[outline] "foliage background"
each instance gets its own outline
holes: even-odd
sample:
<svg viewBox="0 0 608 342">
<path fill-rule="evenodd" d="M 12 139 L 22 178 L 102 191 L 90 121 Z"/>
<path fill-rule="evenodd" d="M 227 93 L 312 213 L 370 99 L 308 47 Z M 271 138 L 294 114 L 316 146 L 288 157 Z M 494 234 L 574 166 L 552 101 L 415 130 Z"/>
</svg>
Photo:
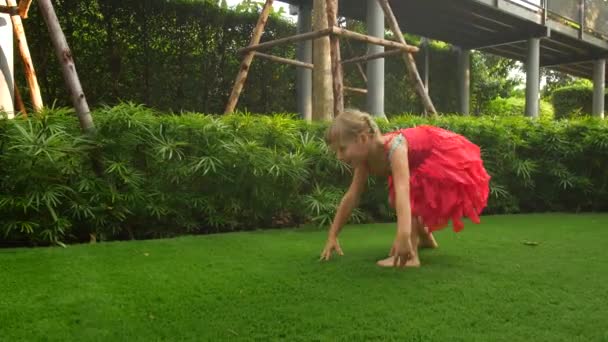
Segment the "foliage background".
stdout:
<svg viewBox="0 0 608 342">
<path fill-rule="evenodd" d="M 123 104 L 93 112 L 98 129 L 97 141 L 87 141 L 80 134 L 74 114 L 67 110 L 47 111 L 32 119 L 0 120 L 0 240 L 4 243 L 56 243 L 86 240 L 91 232 L 103 239 L 151 238 L 191 233 L 206 233 L 296 225 L 310 222 L 320 225 L 328 225 L 350 180 L 350 170 L 331 154 L 323 141 L 324 123 L 309 124 L 288 114 L 270 116 L 245 114 L 226 116 L 217 116 L 188 113 L 173 115 L 158 112 L 139 105 Z M 490 202 L 485 214 L 557 211 L 605 211 L 608 207 L 608 123 L 599 119 L 583 118 L 566 121 L 534 120 L 518 117 L 467 117 L 446 115 L 435 119 L 404 115 L 379 124 L 384 131 L 426 123 L 446 128 L 462 134 L 482 147 L 485 165 L 492 177 Z M 394 220 L 394 213 L 388 206 L 385 179 L 374 179 L 353 219 L 357 222 L 377 222 Z M 96 148 L 102 157 L 105 171 L 101 178 L 93 174 L 89 154 Z"/>
</svg>

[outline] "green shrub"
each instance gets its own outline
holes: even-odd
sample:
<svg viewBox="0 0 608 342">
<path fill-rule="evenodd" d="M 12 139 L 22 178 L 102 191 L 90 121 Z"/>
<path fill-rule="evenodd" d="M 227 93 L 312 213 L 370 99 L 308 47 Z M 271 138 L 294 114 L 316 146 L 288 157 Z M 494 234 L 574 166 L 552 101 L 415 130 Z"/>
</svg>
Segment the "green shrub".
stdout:
<svg viewBox="0 0 608 342">
<path fill-rule="evenodd" d="M 309 124 L 285 114 L 270 116 L 247 115 L 213 116 L 190 113 L 179 115 L 160 114 L 140 106 L 124 104 L 93 112 L 98 131 L 95 142 L 81 138 L 74 114 L 64 110 L 49 111 L 30 119 L 0 120 L 0 244 L 55 244 L 86 240 L 92 232 L 101 240 L 166 237 L 190 233 L 210 233 L 270 227 L 294 226 L 308 221 L 325 226 L 330 222 L 341 197 L 350 182 L 350 170 L 330 153 L 322 139 L 325 123 Z M 608 125 L 605 121 L 589 118 L 566 121 L 532 120 L 522 117 L 477 117 L 445 116 L 433 119 L 416 116 L 401 116 L 380 124 L 383 131 L 422 124 L 431 124 L 458 132 L 481 146 L 486 166 L 492 177 L 490 201 L 485 214 L 552 211 L 608 210 Z M 369 188 L 352 220 L 360 222 L 394 220 L 394 213 L 387 204 L 386 179 L 369 179 Z M 104 175 L 98 178 L 92 171 L 89 153 L 94 147 L 100 151 L 104 166 Z"/>
<path fill-rule="evenodd" d="M 490 101 L 485 107 L 483 112 L 487 115 L 506 116 L 523 116 L 525 112 L 525 98 L 517 97 L 503 98 L 499 97 Z M 544 100 L 540 100 L 539 114 L 541 118 L 552 119 L 554 115 L 553 105 L 549 102 Z"/>
<path fill-rule="evenodd" d="M 555 111 L 555 117 L 559 119 L 564 118 L 570 118 L 579 117 L 584 115 L 588 115 L 592 112 L 593 94 L 593 87 L 588 85 L 573 85 L 556 89 L 552 95 L 552 100 Z M 607 95 L 605 100 L 608 99 L 608 95 Z"/>
</svg>

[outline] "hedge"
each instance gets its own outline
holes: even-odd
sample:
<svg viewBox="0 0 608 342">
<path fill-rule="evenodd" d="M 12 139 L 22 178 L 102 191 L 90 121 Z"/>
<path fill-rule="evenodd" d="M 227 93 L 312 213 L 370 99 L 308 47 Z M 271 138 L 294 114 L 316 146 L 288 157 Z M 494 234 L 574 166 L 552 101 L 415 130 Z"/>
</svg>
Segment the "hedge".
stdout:
<svg viewBox="0 0 608 342">
<path fill-rule="evenodd" d="M 504 98 L 498 97 L 488 102 L 484 109 L 484 114 L 487 115 L 510 116 L 522 116 L 525 112 L 525 98 L 517 97 Z M 541 99 L 539 103 L 539 114 L 541 118 L 548 119 L 554 119 L 554 111 L 553 106 L 551 103 Z"/>
<path fill-rule="evenodd" d="M 247 114 L 216 116 L 193 113 L 170 115 L 130 103 L 98 110 L 93 113 L 98 129 L 96 141 L 87 141 L 80 135 L 74 115 L 68 110 L 47 111 L 31 119 L 0 120 L 0 244 L 55 244 L 86 241 L 92 232 L 101 240 L 168 237 L 182 234 L 223 232 L 236 230 L 291 226 L 312 222 L 322 226 L 328 224 L 350 179 L 350 170 L 334 158 L 322 140 L 325 123 L 308 124 L 287 114 L 260 116 Z M 383 130 L 429 123 L 459 132 L 481 146 L 486 166 L 492 176 L 491 195 L 485 214 L 557 211 L 606 211 L 608 206 L 608 125 L 605 121 L 589 118 L 566 121 L 533 120 L 522 117 L 466 117 L 445 115 L 433 120 L 422 117 L 404 115 L 379 124 Z M 370 189 L 353 217 L 358 222 L 394 220 L 394 212 L 388 208 L 385 179 L 372 179 Z M 92 171 L 89 154 L 95 148 L 103 158 L 105 172 L 98 178 Z"/>
<path fill-rule="evenodd" d="M 572 86 L 568 86 L 556 89 L 552 95 L 552 100 L 555 111 L 555 115 L 556 119 L 577 117 L 592 114 L 593 94 L 593 88 L 585 85 L 574 85 Z M 605 104 L 608 99 L 608 92 L 605 96 Z"/>
</svg>

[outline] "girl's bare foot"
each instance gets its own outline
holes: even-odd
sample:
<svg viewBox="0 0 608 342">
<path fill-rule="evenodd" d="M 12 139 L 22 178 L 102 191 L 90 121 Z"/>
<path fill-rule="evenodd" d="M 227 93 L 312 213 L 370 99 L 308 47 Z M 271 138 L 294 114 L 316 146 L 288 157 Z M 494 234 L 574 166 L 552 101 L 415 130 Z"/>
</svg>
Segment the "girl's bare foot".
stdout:
<svg viewBox="0 0 608 342">
<path fill-rule="evenodd" d="M 395 257 L 391 256 L 390 257 L 378 261 L 376 265 L 383 267 L 393 267 L 394 265 L 394 258 Z M 420 262 L 418 257 L 417 255 L 411 259 L 407 261 L 405 267 L 420 267 Z"/>
<path fill-rule="evenodd" d="M 433 249 L 438 248 L 438 244 L 435 239 L 432 233 L 426 233 L 426 232 L 422 234 L 421 233 L 419 247 L 424 248 L 429 248 Z"/>
</svg>

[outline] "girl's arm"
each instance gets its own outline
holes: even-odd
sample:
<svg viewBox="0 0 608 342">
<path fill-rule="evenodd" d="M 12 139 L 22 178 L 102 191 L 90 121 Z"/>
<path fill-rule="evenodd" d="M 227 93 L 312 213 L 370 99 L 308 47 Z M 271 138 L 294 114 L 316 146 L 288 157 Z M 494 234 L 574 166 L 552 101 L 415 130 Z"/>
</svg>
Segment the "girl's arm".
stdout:
<svg viewBox="0 0 608 342">
<path fill-rule="evenodd" d="M 393 249 L 392 254 L 396 256 L 395 261 L 396 264 L 404 265 L 407 260 L 412 256 L 413 250 L 410 242 L 411 226 L 412 224 L 411 219 L 410 186 L 410 178 L 408 158 L 407 142 L 404 139 L 403 142 L 396 147 L 389 156 L 392 174 L 395 197 L 395 207 L 397 215 L 397 235 Z"/>
<path fill-rule="evenodd" d="M 329 239 L 337 239 L 339 233 L 343 226 L 349 219 L 353 209 L 357 206 L 362 193 L 365 189 L 369 173 L 368 169 L 365 167 L 355 167 L 353 178 L 350 187 L 343 197 L 338 207 L 336 214 L 329 231 L 328 236 Z"/>
</svg>

